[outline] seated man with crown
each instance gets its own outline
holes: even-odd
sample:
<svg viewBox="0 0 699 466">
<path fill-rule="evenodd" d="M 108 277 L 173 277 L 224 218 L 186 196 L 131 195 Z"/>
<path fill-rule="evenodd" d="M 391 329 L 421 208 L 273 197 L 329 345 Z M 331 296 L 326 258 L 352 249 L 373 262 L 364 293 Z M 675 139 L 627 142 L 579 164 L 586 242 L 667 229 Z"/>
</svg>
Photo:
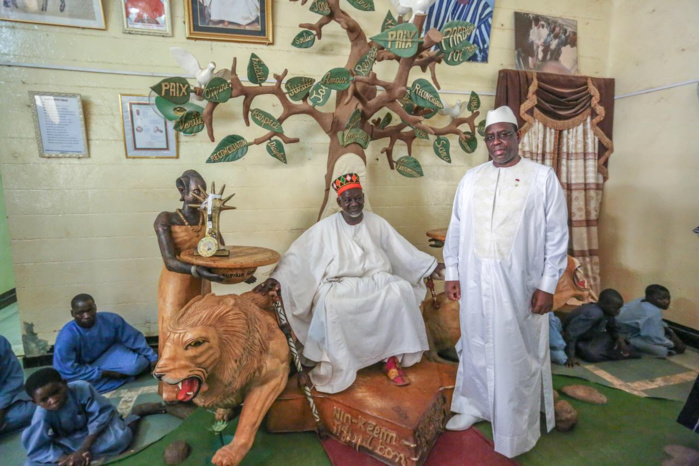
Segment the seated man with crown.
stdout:
<svg viewBox="0 0 699 466">
<path fill-rule="evenodd" d="M 426 294 L 425 277 L 441 278 L 444 267 L 431 256 L 420 251 L 399 234 L 386 220 L 371 212 L 363 212 L 364 196 L 358 175 L 351 173 L 340 176 L 332 185 L 338 196 L 337 201 L 342 210 L 316 223 L 297 239 L 282 258 L 269 279 L 254 289 L 263 295 L 273 290 L 280 292 L 290 325 L 303 348 L 303 361 L 313 367 L 309 374 L 316 390 L 327 393 L 337 393 L 351 386 L 358 370 L 383 361 L 384 371 L 393 383 L 400 386 L 409 384 L 409 380 L 402 368 L 417 364 L 428 347 L 425 327 L 419 307 Z"/>
</svg>

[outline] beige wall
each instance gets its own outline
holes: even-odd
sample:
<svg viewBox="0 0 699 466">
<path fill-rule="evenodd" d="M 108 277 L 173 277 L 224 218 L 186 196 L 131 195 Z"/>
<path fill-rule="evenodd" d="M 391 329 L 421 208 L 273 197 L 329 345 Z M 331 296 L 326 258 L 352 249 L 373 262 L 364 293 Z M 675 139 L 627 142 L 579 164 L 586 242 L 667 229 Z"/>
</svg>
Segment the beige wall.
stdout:
<svg viewBox="0 0 699 466">
<path fill-rule="evenodd" d="M 187 168 L 197 169 L 209 180 L 227 184 L 238 210 L 223 215 L 223 232 L 229 244 L 253 244 L 282 251 L 314 221 L 321 202 L 326 160 L 326 138 L 307 117 L 290 120 L 284 124 L 286 134 L 303 138 L 301 143 L 287 147 L 288 167 L 269 157 L 263 147 L 253 147 L 240 162 L 207 166 L 204 162 L 215 146 L 202 134 L 179 138 L 179 160 L 127 160 L 124 156 L 118 93 L 144 94 L 160 78 L 0 67 L 5 112 L 0 113 L 3 149 L 0 153 L 0 171 L 3 177 L 21 319 L 33 324 L 38 338 L 53 343 L 57 331 L 69 318 L 69 299 L 79 291 L 94 294 L 100 309 L 117 311 L 148 335 L 157 333 L 156 291 L 161 262 L 152 226 L 156 213 L 179 206 L 173 180 Z M 289 76 L 308 75 L 318 78 L 328 69 L 344 65 L 347 48 L 344 34 L 335 24 L 324 29 L 322 40 L 309 50 L 296 50 L 289 45 L 301 22 L 315 21 L 318 17 L 297 3 L 274 1 L 275 44 L 270 47 L 185 40 L 182 1 L 173 0 L 174 38 L 164 38 L 122 34 L 118 1 L 104 1 L 107 31 L 100 31 L 0 22 L 0 60 L 107 69 L 182 74 L 167 49 L 175 44 L 191 51 L 203 61 L 213 59 L 221 66 L 229 66 L 233 56 L 238 56 L 244 68 L 251 51 L 263 58 L 274 73 L 289 67 Z M 440 255 L 427 247 L 425 230 L 446 226 L 456 185 L 466 169 L 487 160 L 482 143 L 475 155 L 464 155 L 453 138 L 451 166 L 439 160 L 427 143 L 414 148 L 427 176 L 413 181 L 390 171 L 377 143 L 368 152 L 368 181 L 374 209 L 421 249 Z M 39 159 L 27 91 L 81 93 L 85 111 L 91 158 L 83 160 Z M 537 0 L 526 3 L 529 11 L 578 19 L 581 69 L 586 74 L 605 77 L 612 1 Z M 498 69 L 513 67 L 513 11 L 520 8 L 514 0 L 497 0 L 489 63 L 440 68 L 438 74 L 443 90 L 494 92 Z M 260 129 L 242 127 L 239 101 L 217 109 L 216 133 L 219 138 L 235 132 L 250 138 L 264 134 Z M 370 35 L 378 32 L 389 1 L 377 0 L 378 12 L 355 14 Z M 261 107 L 277 115 L 279 106 L 270 100 Z M 482 97 L 484 111 L 492 107 L 493 97 Z M 246 287 L 218 288 L 218 292 L 240 291 Z M 446 95 L 448 103 L 467 96 Z M 396 158 L 405 152 L 397 147 Z M 392 68 L 382 64 L 379 71 Z M 418 69 L 411 77 L 422 76 Z"/>
<path fill-rule="evenodd" d="M 659 283 L 669 287 L 673 299 L 671 307 L 664 317 L 686 326 L 699 329 L 699 239 L 692 231 L 699 223 L 699 140 L 696 136 L 699 125 L 699 98 L 696 84 L 616 100 L 614 134 L 615 152 L 609 163 L 610 177 L 605 186 L 600 222 L 600 250 L 603 286 L 617 288 L 627 300 L 640 297 L 648 284 Z M 614 4 L 609 59 L 609 75 L 616 78 L 616 95 L 622 95 L 640 90 L 699 78 L 699 2 L 692 0 L 665 2 L 658 0 L 616 0 Z"/>
</svg>

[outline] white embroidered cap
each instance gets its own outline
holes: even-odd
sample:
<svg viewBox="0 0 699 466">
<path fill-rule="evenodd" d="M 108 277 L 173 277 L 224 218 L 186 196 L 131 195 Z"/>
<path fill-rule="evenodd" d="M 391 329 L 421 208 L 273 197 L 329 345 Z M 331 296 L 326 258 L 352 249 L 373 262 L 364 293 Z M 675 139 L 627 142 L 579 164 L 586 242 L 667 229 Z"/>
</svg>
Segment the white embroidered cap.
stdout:
<svg viewBox="0 0 699 466">
<path fill-rule="evenodd" d="M 497 123 L 511 123 L 518 127 L 517 120 L 513 112 L 510 107 L 506 106 L 502 106 L 498 108 L 487 112 L 486 122 L 485 126 L 486 128 L 491 125 Z"/>
</svg>

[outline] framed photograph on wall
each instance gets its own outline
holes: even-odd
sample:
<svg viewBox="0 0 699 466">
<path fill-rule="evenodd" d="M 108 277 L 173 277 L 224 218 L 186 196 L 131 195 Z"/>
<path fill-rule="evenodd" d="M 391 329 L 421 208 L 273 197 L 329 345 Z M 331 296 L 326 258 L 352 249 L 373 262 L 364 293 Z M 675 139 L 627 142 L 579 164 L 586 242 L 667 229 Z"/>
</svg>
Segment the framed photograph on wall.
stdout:
<svg viewBox="0 0 699 466">
<path fill-rule="evenodd" d="M 122 7 L 122 19 L 125 33 L 143 34 L 152 35 L 172 36 L 172 29 L 170 4 L 170 0 L 120 0 Z"/>
<path fill-rule="evenodd" d="M 51 93 L 30 91 L 29 94 L 33 111 L 33 119 L 40 157 L 49 158 L 85 158 L 89 156 L 83 109 L 80 94 Z"/>
<path fill-rule="evenodd" d="M 174 123 L 165 119 L 151 107 L 148 96 L 142 95 L 136 95 L 120 94 L 119 98 L 126 158 L 178 158 L 176 139 L 176 133 L 174 129 Z"/>
<path fill-rule="evenodd" d="M 202 39 L 222 41 L 269 44 L 273 43 L 272 6 L 272 0 L 185 0 L 185 16 L 188 39 Z"/>
<path fill-rule="evenodd" d="M 516 69 L 575 75 L 579 74 L 578 65 L 577 32 L 577 21 L 565 18 L 553 17 L 531 13 L 515 12 L 515 45 L 515 61 Z"/>
<path fill-rule="evenodd" d="M 3 0 L 0 4 L 0 20 L 74 27 L 97 29 L 106 29 L 104 15 L 101 0 L 35 0 L 31 1 L 23 0 Z"/>
</svg>

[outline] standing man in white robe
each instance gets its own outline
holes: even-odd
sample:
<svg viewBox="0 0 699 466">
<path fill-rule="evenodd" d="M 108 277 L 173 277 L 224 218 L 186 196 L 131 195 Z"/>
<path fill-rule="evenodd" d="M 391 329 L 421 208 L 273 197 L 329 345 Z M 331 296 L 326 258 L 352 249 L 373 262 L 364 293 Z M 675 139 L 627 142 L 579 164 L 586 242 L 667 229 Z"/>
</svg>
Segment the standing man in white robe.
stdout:
<svg viewBox="0 0 699 466">
<path fill-rule="evenodd" d="M 302 357 L 315 364 L 309 375 L 317 391 L 334 394 L 344 390 L 354 382 L 358 370 L 384 360 L 385 375 L 396 385 L 407 385 L 410 381 L 401 368 L 417 364 L 428 347 L 426 331 L 419 306 L 426 295 L 424 277 L 442 278 L 443 265 L 408 242 L 384 219 L 370 212 L 363 212 L 364 197 L 357 174 L 344 174 L 333 182 L 342 211 L 329 216 L 312 226 L 293 243 L 268 280 L 254 289 L 263 295 L 274 289 L 280 290 L 290 325 L 303 348 Z"/>
<path fill-rule="evenodd" d="M 460 301 L 461 338 L 456 347 L 460 361 L 451 410 L 457 413 L 447 424 L 448 430 L 464 430 L 480 420 L 489 420 L 492 424 L 496 451 L 508 457 L 514 457 L 533 448 L 540 436 L 540 411 L 546 414 L 547 432 L 555 426 L 550 365 L 547 311 L 552 311 L 554 290 L 567 265 L 568 230 L 566 201 L 558 179 L 552 169 L 518 156 L 518 144 L 521 136 L 515 116 L 509 107 L 504 106 L 487 113 L 485 141 L 492 160 L 466 172 L 458 187 L 444 249 L 446 272 L 445 290 L 449 299 Z"/>
</svg>

